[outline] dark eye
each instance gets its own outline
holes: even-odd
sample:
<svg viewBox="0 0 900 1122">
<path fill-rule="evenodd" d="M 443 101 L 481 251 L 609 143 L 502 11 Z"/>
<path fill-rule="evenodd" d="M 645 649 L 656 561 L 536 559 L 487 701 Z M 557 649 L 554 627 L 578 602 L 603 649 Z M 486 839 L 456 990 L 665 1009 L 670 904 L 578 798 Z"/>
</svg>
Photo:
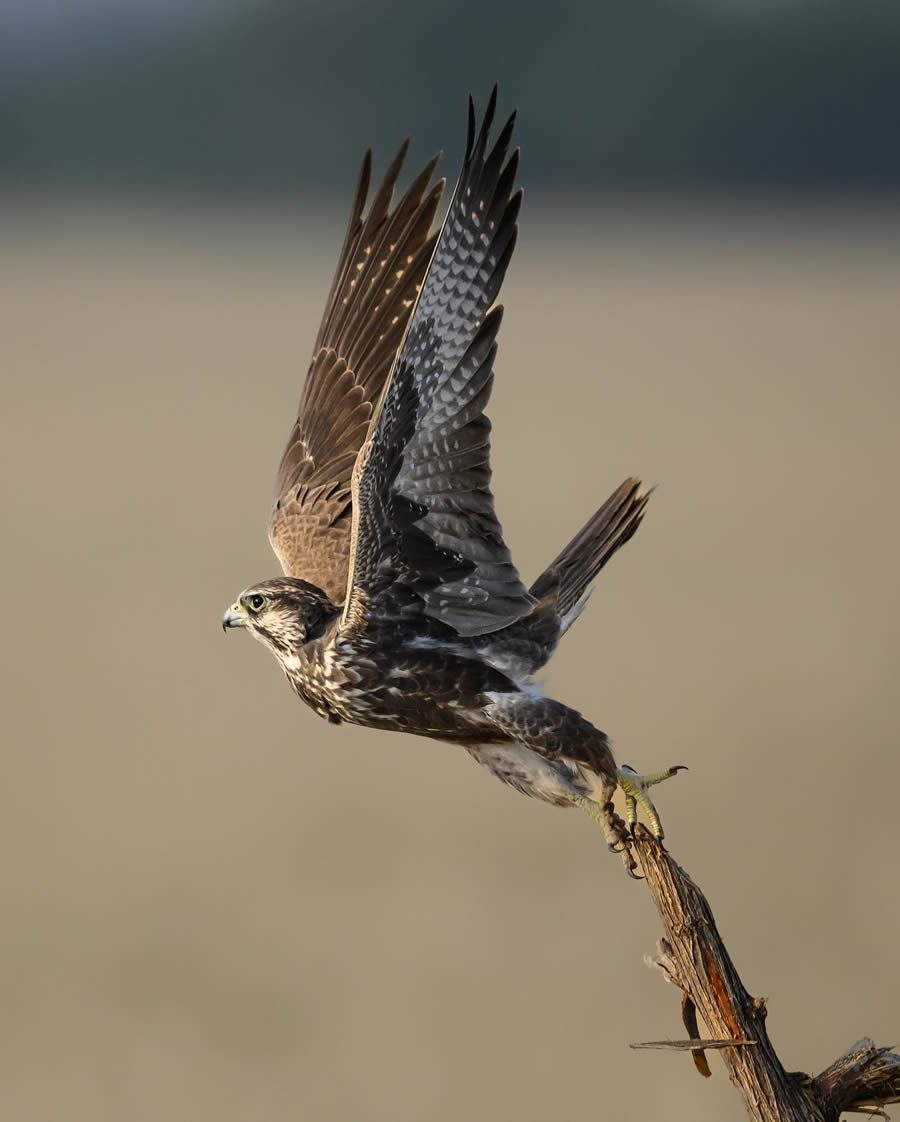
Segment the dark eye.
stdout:
<svg viewBox="0 0 900 1122">
<path fill-rule="evenodd" d="M 265 597 L 259 594 L 255 594 L 249 598 L 249 605 L 253 611 L 259 611 L 263 606 L 265 602 Z"/>
</svg>

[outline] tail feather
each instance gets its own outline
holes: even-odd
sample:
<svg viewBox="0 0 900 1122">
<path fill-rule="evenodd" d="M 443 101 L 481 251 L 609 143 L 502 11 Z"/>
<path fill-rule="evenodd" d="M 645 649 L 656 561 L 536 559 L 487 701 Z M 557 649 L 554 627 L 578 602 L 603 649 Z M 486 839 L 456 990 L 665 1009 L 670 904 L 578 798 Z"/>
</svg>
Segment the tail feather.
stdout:
<svg viewBox="0 0 900 1122">
<path fill-rule="evenodd" d="M 541 601 L 557 586 L 556 609 L 563 634 L 584 607 L 584 595 L 591 583 L 613 554 L 633 536 L 641 522 L 651 491 L 643 491 L 640 479 L 630 478 L 624 481 L 538 578 L 530 590 L 532 596 Z"/>
</svg>

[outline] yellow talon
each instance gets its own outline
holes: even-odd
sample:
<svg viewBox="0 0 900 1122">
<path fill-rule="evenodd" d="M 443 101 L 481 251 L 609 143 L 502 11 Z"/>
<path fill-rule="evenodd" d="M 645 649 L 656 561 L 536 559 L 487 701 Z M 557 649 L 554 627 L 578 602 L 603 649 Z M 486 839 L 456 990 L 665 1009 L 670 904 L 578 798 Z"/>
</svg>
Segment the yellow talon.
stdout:
<svg viewBox="0 0 900 1122">
<path fill-rule="evenodd" d="M 643 809 L 651 829 L 658 842 L 662 841 L 665 835 L 658 813 L 647 792 L 649 788 L 675 775 L 679 771 L 688 769 L 683 765 L 677 765 L 660 772 L 647 775 L 639 775 L 628 765 L 623 765 L 616 773 L 619 784 L 625 796 L 626 822 L 629 832 L 633 835 L 636 827 L 638 815 L 638 805 Z"/>
</svg>

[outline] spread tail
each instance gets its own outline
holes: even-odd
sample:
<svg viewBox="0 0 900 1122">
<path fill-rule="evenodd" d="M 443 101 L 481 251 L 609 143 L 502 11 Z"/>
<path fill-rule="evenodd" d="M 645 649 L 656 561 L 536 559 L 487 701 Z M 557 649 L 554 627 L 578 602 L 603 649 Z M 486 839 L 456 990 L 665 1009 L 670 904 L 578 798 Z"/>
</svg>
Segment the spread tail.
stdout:
<svg viewBox="0 0 900 1122">
<path fill-rule="evenodd" d="M 630 478 L 624 481 L 538 578 L 529 591 L 539 602 L 558 585 L 555 608 L 561 623 L 561 633 L 565 632 L 583 608 L 588 587 L 612 555 L 633 536 L 641 522 L 650 491 L 642 491 L 641 480 Z"/>
</svg>

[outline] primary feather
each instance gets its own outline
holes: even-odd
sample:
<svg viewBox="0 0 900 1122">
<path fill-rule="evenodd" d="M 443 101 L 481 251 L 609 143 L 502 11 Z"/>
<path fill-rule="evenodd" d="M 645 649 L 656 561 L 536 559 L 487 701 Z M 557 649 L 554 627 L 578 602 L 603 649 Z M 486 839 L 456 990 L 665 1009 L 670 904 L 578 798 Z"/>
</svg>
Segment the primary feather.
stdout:
<svg viewBox="0 0 900 1122">
<path fill-rule="evenodd" d="M 490 424 L 484 413 L 491 392 L 501 309 L 488 313 L 499 292 L 515 243 L 521 194 L 513 190 L 518 157 L 508 149 L 515 117 L 510 117 L 490 151 L 487 143 L 496 103 L 495 90 L 476 138 L 470 100 L 469 133 L 463 168 L 403 344 L 354 475 L 354 546 L 344 626 L 358 630 L 371 612 L 387 617 L 420 606 L 423 614 L 465 637 L 497 631 L 530 613 L 535 603 L 519 577 L 503 538 L 490 487 Z"/>
<path fill-rule="evenodd" d="M 431 185 L 437 157 L 424 167 L 392 210 L 391 201 L 407 150 L 407 140 L 392 161 L 366 215 L 364 213 L 371 172 L 371 153 L 364 158 L 344 244 L 316 341 L 297 416 L 279 467 L 269 530 L 270 541 L 286 575 L 306 578 L 320 587 L 337 603 L 343 600 L 349 566 L 351 477 L 354 465 L 410 316 L 437 238 L 429 232 L 443 188 L 443 180 Z"/>
</svg>

